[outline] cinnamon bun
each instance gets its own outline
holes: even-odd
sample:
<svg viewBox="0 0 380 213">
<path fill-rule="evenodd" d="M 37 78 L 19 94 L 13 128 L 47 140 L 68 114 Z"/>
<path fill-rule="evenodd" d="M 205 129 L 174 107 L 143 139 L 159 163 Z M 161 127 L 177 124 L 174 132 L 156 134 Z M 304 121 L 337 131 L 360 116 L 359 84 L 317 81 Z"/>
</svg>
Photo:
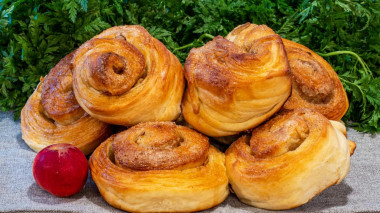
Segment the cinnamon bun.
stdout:
<svg viewBox="0 0 380 213">
<path fill-rule="evenodd" d="M 134 212 L 186 212 L 197 211 L 213 207 L 225 200 L 229 193 L 228 186 L 228 180 L 225 168 L 224 154 L 209 144 L 208 138 L 186 127 L 178 126 L 171 122 L 149 122 L 136 125 L 127 130 L 112 136 L 99 146 L 92 155 L 89 162 L 92 177 L 104 199 L 111 205 L 122 210 Z"/>
<path fill-rule="evenodd" d="M 334 69 L 330 66 L 328 62 L 308 48 L 298 43 L 283 39 L 291 70 L 292 82 L 292 93 L 288 100 L 285 102 L 284 109 L 292 109 L 306 107 L 316 110 L 329 119 L 334 120 L 338 120 L 342 118 L 346 112 L 349 105 L 347 95 L 339 78 Z"/>
<path fill-rule="evenodd" d="M 104 122 L 120 125 L 131 126 L 141 122 L 154 121 L 169 121 L 174 120 L 179 116 L 181 99 L 184 88 L 183 67 L 179 61 L 163 44 L 153 37 L 142 26 L 118 26 L 106 30 L 85 43 L 77 51 L 73 62 L 74 70 L 74 80 L 73 85 L 76 98 L 84 110 L 92 116 Z"/>
<path fill-rule="evenodd" d="M 284 111 L 261 126 L 254 129 L 251 137 L 247 136 L 242 137 L 232 144 L 226 152 L 226 165 L 228 177 L 233 190 L 241 201 L 249 205 L 265 209 L 278 210 L 294 208 L 307 202 L 331 185 L 340 183 L 347 175 L 350 165 L 350 143 L 344 134 L 345 128 L 341 126 L 336 127 L 337 123 L 332 123 L 321 114 L 316 111 L 305 108 L 301 108 L 293 110 Z"/>
<path fill-rule="evenodd" d="M 218 36 L 202 47 L 192 49 L 185 63 L 185 75 L 188 85 L 182 103 L 183 116 L 188 123 L 199 131 L 209 136 L 218 137 L 232 135 L 255 127 L 279 110 L 290 94 L 291 90 L 291 81 L 286 53 L 281 38 L 265 25 L 258 25 L 247 23 L 236 28 L 225 37 Z"/>
<path fill-rule="evenodd" d="M 89 154 L 103 141 L 110 135 L 111 131 L 109 125 L 91 117 L 81 108 L 75 98 L 72 88 L 72 67 L 71 62 L 74 53 L 71 53 L 62 59 L 49 73 L 46 78 L 42 78 L 38 86 L 28 100 L 21 113 L 21 125 L 22 137 L 31 149 L 37 152 L 49 145 L 57 143 L 69 143 L 79 148 L 85 155 Z"/>
</svg>

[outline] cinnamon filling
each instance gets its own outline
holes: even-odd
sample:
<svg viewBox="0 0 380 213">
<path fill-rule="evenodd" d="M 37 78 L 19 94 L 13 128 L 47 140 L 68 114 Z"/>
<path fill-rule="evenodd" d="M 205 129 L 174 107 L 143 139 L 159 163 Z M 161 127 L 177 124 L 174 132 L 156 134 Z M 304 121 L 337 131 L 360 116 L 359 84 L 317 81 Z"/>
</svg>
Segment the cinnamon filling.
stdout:
<svg viewBox="0 0 380 213">
<path fill-rule="evenodd" d="M 135 47 L 124 39 L 93 39 L 95 40 L 89 42 L 89 43 L 95 51 L 88 51 L 88 55 L 86 55 L 84 65 L 85 74 L 87 75 L 88 83 L 95 89 L 102 93 L 110 95 L 122 95 L 130 90 L 144 73 L 145 63 L 145 59 L 141 52 Z"/>
<path fill-rule="evenodd" d="M 303 113 L 295 113 L 291 114 L 286 114 L 282 116 L 278 116 L 273 120 L 254 130 L 250 141 L 250 145 L 253 155 L 258 158 L 275 157 L 279 156 L 288 152 L 296 150 L 303 142 L 309 135 L 309 127 L 307 121 L 303 117 Z M 263 129 L 268 129 L 265 131 L 261 130 Z"/>
<path fill-rule="evenodd" d="M 135 170 L 157 170 L 178 169 L 180 170 L 202 166 L 207 158 L 208 149 L 209 147 L 208 138 L 201 135 L 185 127 L 176 126 L 175 123 L 169 122 L 150 122 L 148 123 L 142 123 L 131 128 L 116 135 L 112 143 L 112 146 L 115 153 L 115 162 L 117 165 L 126 169 Z"/>
<path fill-rule="evenodd" d="M 324 72 L 322 65 L 320 64 L 312 58 L 307 60 L 299 59 L 289 60 L 293 82 L 294 89 L 300 92 L 301 97 L 309 102 L 314 103 L 328 103 L 331 99 L 333 94 L 334 88 L 334 83 L 331 79 L 327 72 Z"/>
</svg>

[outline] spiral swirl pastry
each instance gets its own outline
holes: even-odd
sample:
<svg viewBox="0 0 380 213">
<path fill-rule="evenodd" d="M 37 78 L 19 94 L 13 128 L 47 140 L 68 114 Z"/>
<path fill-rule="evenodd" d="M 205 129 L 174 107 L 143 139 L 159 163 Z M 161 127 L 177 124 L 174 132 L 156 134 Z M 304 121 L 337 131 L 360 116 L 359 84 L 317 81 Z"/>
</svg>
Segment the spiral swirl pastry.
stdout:
<svg viewBox="0 0 380 213">
<path fill-rule="evenodd" d="M 186 212 L 197 211 L 213 207 L 225 200 L 229 193 L 228 186 L 228 179 L 226 174 L 224 154 L 209 144 L 208 138 L 186 127 L 178 126 L 171 122 L 148 122 L 141 123 L 111 137 L 104 142 L 95 150 L 90 159 L 89 163 L 92 177 L 104 199 L 111 205 L 122 210 L 133 212 Z"/>
<path fill-rule="evenodd" d="M 92 116 L 104 122 L 120 125 L 129 126 L 142 122 L 151 121 L 168 121 L 176 119 L 180 112 L 180 104 L 184 88 L 183 67 L 179 61 L 163 44 L 153 37 L 141 26 L 121 26 L 108 29 L 82 45 L 77 51 L 74 60 L 74 80 L 73 84 L 75 95 L 82 108 Z"/>
<path fill-rule="evenodd" d="M 197 130 L 209 136 L 217 137 L 233 135 L 256 126 L 279 110 L 290 94 L 291 90 L 291 81 L 286 53 L 280 36 L 274 33 L 271 29 L 264 25 L 256 25 L 248 23 L 236 28 L 225 37 L 218 36 L 202 47 L 192 49 L 185 63 L 185 75 L 188 85 L 182 103 L 183 114 L 186 121 Z"/>
<path fill-rule="evenodd" d="M 76 100 L 74 94 L 72 87 L 72 66 L 71 62 L 74 54 L 73 52 L 62 59 L 49 73 L 46 78 L 42 78 L 36 89 L 28 100 L 21 113 L 21 125 L 22 137 L 31 149 L 37 152 L 49 145 L 57 143 L 68 143 L 76 146 L 85 154 L 89 154 L 103 141 L 109 136 L 111 131 L 108 125 L 89 116 L 80 106 Z"/>
<path fill-rule="evenodd" d="M 342 118 L 346 112 L 349 105 L 347 96 L 342 84 L 333 68 L 321 57 L 306 47 L 300 44 L 284 39 L 283 40 L 291 69 L 292 83 L 292 94 L 286 102 L 284 106 L 285 109 L 292 109 L 304 107 L 310 108 L 316 110 L 331 120 L 338 120 Z"/>
<path fill-rule="evenodd" d="M 294 110 L 284 111 L 279 114 L 261 126 L 253 130 L 251 137 L 243 136 L 231 145 L 226 152 L 226 167 L 230 183 L 235 193 L 242 202 L 257 207 L 266 209 L 277 210 L 294 208 L 307 202 L 329 186 L 340 183 L 348 173 L 350 165 L 350 143 L 344 134 L 346 129 L 343 124 L 335 121 L 331 122 L 321 114 L 316 111 L 305 108 L 299 108 Z"/>
</svg>

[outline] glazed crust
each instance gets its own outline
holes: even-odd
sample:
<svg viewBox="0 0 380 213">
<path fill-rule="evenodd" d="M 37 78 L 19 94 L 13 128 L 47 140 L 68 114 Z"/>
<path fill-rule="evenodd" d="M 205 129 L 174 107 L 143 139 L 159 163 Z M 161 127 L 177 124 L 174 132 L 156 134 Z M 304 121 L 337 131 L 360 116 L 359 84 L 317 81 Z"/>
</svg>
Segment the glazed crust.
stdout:
<svg viewBox="0 0 380 213">
<path fill-rule="evenodd" d="M 256 126 L 279 110 L 290 94 L 291 88 L 291 81 L 288 62 L 281 38 L 266 26 L 247 23 L 236 28 L 225 37 L 218 36 L 204 46 L 192 49 L 185 63 L 185 75 L 188 85 L 182 103 L 183 115 L 187 122 L 196 129 L 209 136 L 216 137 L 233 135 Z"/>
<path fill-rule="evenodd" d="M 186 127 L 178 126 L 170 122 L 152 122 L 139 124 L 125 131 L 112 136 L 100 145 L 91 156 L 89 163 L 92 177 L 104 199 L 111 205 L 122 210 L 134 212 L 187 212 L 203 210 L 217 205 L 225 200 L 229 193 L 228 182 L 224 162 L 224 154 L 208 144 L 208 138 Z M 131 154 L 135 152 L 143 153 L 144 150 L 149 152 L 141 155 Z M 177 135 L 183 139 L 178 140 Z M 135 166 L 130 162 L 136 162 Z"/>
<path fill-rule="evenodd" d="M 77 146 L 85 155 L 89 154 L 98 146 L 100 142 L 107 138 L 111 133 L 109 125 L 102 122 L 91 117 L 80 107 L 75 98 L 72 89 L 72 78 L 71 61 L 73 57 L 73 52 L 62 59 L 49 73 L 46 78 L 42 78 L 36 89 L 28 100 L 21 113 L 21 125 L 22 137 L 29 147 L 37 152 L 49 145 L 57 143 L 67 143 Z"/>
<path fill-rule="evenodd" d="M 284 109 L 292 109 L 306 107 L 316 110 L 331 120 L 338 120 L 342 118 L 346 112 L 349 105 L 347 95 L 338 76 L 332 67 L 321 57 L 308 48 L 300 44 L 284 39 L 283 40 L 291 69 L 292 83 L 292 94 L 284 105 Z"/>
<path fill-rule="evenodd" d="M 109 28 L 81 46 L 75 54 L 74 63 L 74 80 L 73 85 L 76 98 L 84 110 L 92 116 L 105 122 L 119 125 L 130 126 L 141 122 L 154 121 L 166 121 L 175 120 L 180 114 L 180 104 L 184 88 L 183 68 L 179 61 L 163 44 L 153 37 L 141 26 L 121 26 Z"/>
<path fill-rule="evenodd" d="M 341 182 L 348 173 L 350 165 L 350 146 L 345 134 L 345 128 L 343 124 L 335 121 L 331 122 L 319 113 L 310 109 L 300 108 L 295 110 L 285 111 L 276 116 L 261 126 L 253 130 L 251 137 L 244 136 L 234 142 L 226 152 L 226 166 L 230 184 L 240 200 L 245 203 L 260 208 L 278 210 L 294 208 L 307 202 L 328 187 Z"/>
</svg>

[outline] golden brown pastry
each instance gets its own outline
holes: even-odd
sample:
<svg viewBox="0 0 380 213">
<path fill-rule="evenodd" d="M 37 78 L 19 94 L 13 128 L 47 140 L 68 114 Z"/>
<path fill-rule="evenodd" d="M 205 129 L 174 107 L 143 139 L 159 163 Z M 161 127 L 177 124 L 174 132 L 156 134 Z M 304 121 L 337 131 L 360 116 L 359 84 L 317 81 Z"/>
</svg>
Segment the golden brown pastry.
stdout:
<svg viewBox="0 0 380 213">
<path fill-rule="evenodd" d="M 180 112 L 180 104 L 184 88 L 183 67 L 179 61 L 161 42 L 154 38 L 142 26 L 118 26 L 106 30 L 81 46 L 76 53 L 74 61 L 74 89 L 76 98 L 84 110 L 97 119 L 109 123 L 128 126 L 147 121 L 166 121 L 175 120 Z"/>
<path fill-rule="evenodd" d="M 277 210 L 294 208 L 307 202 L 328 187 L 341 182 L 348 173 L 350 165 L 350 151 L 349 142 L 341 130 L 345 130 L 344 125 L 335 121 L 331 122 L 317 111 L 305 108 L 301 108 L 293 110 L 284 111 L 279 114 L 261 126 L 253 130 L 251 137 L 247 136 L 242 137 L 232 144 L 226 152 L 226 164 L 227 172 L 231 186 L 240 200 L 246 204 L 265 209 Z"/>
<path fill-rule="evenodd" d="M 283 40 L 291 69 L 292 83 L 292 93 L 284 106 L 285 109 L 292 109 L 304 107 L 310 108 L 316 110 L 321 113 L 329 119 L 334 120 L 338 120 L 342 118 L 346 112 L 349 105 L 347 96 L 337 74 L 327 61 L 306 47 L 300 44 L 284 39 Z"/>
<path fill-rule="evenodd" d="M 217 137 L 233 135 L 256 126 L 279 110 L 290 94 L 291 88 L 291 81 L 288 62 L 281 38 L 265 25 L 258 25 L 247 23 L 236 28 L 225 37 L 218 36 L 202 47 L 192 49 L 185 63 L 185 76 L 188 83 L 182 104 L 183 115 L 186 121 L 196 129 L 209 136 Z"/>
<path fill-rule="evenodd" d="M 149 122 L 136 125 L 127 130 L 112 136 L 99 146 L 92 155 L 89 162 L 91 174 L 102 196 L 110 205 L 123 210 L 134 212 L 186 212 L 197 211 L 213 207 L 225 200 L 229 193 L 228 186 L 228 179 L 226 174 L 224 154 L 209 144 L 208 138 L 186 127 L 178 126 L 171 122 Z"/>
<path fill-rule="evenodd" d="M 79 105 L 75 98 L 72 88 L 72 67 L 71 62 L 74 53 L 71 53 L 62 59 L 49 73 L 46 78 L 42 78 L 36 89 L 28 100 L 21 113 L 21 125 L 22 137 L 31 149 L 37 152 L 49 145 L 57 143 L 68 143 L 76 146 L 86 154 L 90 153 L 103 141 L 110 135 L 110 129 L 108 125 L 89 116 Z"/>
</svg>

